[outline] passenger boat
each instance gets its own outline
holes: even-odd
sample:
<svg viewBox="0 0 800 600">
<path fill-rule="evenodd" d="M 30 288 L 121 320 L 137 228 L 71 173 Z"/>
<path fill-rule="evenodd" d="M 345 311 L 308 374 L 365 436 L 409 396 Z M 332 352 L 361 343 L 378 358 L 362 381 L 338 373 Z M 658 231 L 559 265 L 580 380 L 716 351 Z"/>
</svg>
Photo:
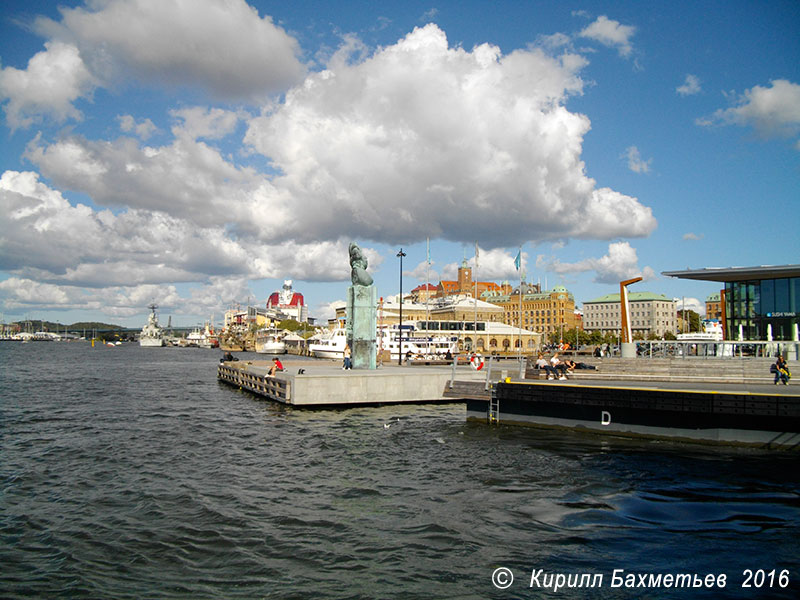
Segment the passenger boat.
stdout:
<svg viewBox="0 0 800 600">
<path fill-rule="evenodd" d="M 318 358 L 339 359 L 343 359 L 343 352 L 347 342 L 345 329 L 341 326 L 320 335 L 311 341 L 308 346 L 311 355 Z"/>
<path fill-rule="evenodd" d="M 395 360 L 408 357 L 412 359 L 443 359 L 449 354 L 454 357 L 458 352 L 458 338 L 454 336 L 448 336 L 437 332 L 434 336 L 429 331 L 413 325 L 404 325 L 400 328 L 398 325 L 379 327 L 378 336 L 378 350 L 389 351 L 391 359 Z M 402 330 L 402 341 L 400 334 Z"/>
<path fill-rule="evenodd" d="M 209 322 L 206 322 L 203 331 L 196 327 L 186 337 L 182 345 L 209 349 L 219 347 L 219 342 L 211 327 Z"/>
<path fill-rule="evenodd" d="M 376 333 L 377 353 L 388 351 L 391 359 L 396 360 L 402 357 L 444 359 L 448 354 L 455 355 L 458 351 L 457 337 L 439 334 L 431 335 L 427 330 L 419 329 L 413 325 L 403 325 L 402 329 L 397 325 L 378 327 Z M 338 327 L 312 341 L 309 345 L 309 350 L 312 356 L 322 358 L 343 359 L 343 351 L 347 342 L 346 331 L 343 327 Z M 402 344 L 400 337 L 402 330 Z"/>
<path fill-rule="evenodd" d="M 282 332 L 273 327 L 257 330 L 255 336 L 255 349 L 256 353 L 265 354 L 285 354 L 287 351 L 286 345 L 282 338 Z"/>
<path fill-rule="evenodd" d="M 151 313 L 148 317 L 148 321 L 140 333 L 139 342 L 141 347 L 161 347 L 165 345 L 164 329 L 159 326 L 156 311 L 157 305 L 152 304 L 147 307 L 151 309 Z"/>
</svg>

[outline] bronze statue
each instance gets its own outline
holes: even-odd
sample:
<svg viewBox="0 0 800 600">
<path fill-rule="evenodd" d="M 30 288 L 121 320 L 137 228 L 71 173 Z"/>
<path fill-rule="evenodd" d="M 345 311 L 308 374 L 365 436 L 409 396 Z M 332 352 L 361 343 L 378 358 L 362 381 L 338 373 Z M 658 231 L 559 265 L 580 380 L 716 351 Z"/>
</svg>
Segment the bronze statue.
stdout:
<svg viewBox="0 0 800 600">
<path fill-rule="evenodd" d="M 349 253 L 351 269 L 351 280 L 353 285 L 369 286 L 373 284 L 373 279 L 366 271 L 368 264 L 367 258 L 363 253 L 360 248 L 355 242 L 351 242 L 349 246 Z"/>
</svg>

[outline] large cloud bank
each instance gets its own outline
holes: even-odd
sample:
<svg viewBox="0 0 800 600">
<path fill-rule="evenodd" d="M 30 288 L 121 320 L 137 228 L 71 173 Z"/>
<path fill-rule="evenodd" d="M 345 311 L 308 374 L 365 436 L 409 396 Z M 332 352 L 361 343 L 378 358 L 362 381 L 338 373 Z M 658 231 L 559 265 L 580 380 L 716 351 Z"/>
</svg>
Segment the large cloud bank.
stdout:
<svg viewBox="0 0 800 600">
<path fill-rule="evenodd" d="M 346 279 L 346 240 L 404 245 L 429 238 L 481 242 L 488 250 L 544 240 L 593 239 L 646 236 L 657 226 L 650 209 L 637 199 L 595 183 L 581 159 L 583 138 L 590 129 L 589 118 L 566 109 L 568 97 L 582 93 L 584 58 L 569 51 L 556 56 L 534 47 L 505 54 L 487 43 L 469 50 L 449 46 L 445 33 L 433 23 L 415 30 L 394 44 L 371 52 L 350 36 L 321 71 L 306 73 L 296 40 L 241 1 L 163 2 L 106 0 L 94 10 L 62 9 L 62 22 L 38 20 L 37 30 L 50 37 L 44 50 L 31 59 L 26 71 L 7 67 L 0 72 L 0 94 L 11 130 L 44 120 L 79 121 L 85 103 L 98 88 L 119 86 L 129 77 L 148 86 L 186 86 L 204 90 L 209 99 L 238 97 L 239 107 L 186 106 L 170 111 L 172 137 L 152 146 L 144 142 L 158 129 L 149 118 L 115 115 L 121 133 L 114 139 L 95 139 L 79 133 L 34 134 L 24 155 L 37 172 L 7 171 L 0 182 L 1 268 L 14 276 L 1 286 L 7 295 L 27 286 L 75 286 L 59 295 L 47 287 L 38 288 L 67 305 L 89 289 L 121 288 L 115 292 L 139 300 L 135 287 L 192 281 L 219 288 L 227 277 L 234 293 L 247 278 L 288 277 L 313 281 Z M 71 203 L 59 189 L 86 194 L 90 204 Z M 241 157 L 264 156 L 270 169 L 258 169 Z M 286 90 L 282 100 L 269 93 Z"/>
</svg>

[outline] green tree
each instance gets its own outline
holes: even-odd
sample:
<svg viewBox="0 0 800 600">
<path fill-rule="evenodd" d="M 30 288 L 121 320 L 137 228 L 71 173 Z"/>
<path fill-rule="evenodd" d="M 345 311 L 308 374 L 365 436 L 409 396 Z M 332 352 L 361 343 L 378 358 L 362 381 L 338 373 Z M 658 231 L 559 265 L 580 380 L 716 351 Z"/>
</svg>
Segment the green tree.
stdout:
<svg viewBox="0 0 800 600">
<path fill-rule="evenodd" d="M 293 319 L 287 319 L 282 321 L 278 324 L 278 328 L 287 330 L 298 334 L 305 338 L 310 337 L 314 332 L 314 327 L 306 322 L 299 322 Z"/>
</svg>

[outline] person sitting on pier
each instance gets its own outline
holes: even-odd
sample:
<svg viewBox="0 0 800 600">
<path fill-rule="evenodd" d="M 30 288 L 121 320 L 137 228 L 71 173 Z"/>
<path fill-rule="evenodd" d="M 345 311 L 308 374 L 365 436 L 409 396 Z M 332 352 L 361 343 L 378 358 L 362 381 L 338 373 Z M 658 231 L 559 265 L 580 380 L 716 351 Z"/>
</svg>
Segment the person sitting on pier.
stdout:
<svg viewBox="0 0 800 600">
<path fill-rule="evenodd" d="M 777 386 L 779 379 L 784 385 L 788 385 L 788 381 L 791 377 L 791 375 L 785 360 L 782 355 L 779 354 L 776 361 L 771 370 L 775 374 L 774 383 Z"/>
<path fill-rule="evenodd" d="M 278 358 L 279 357 L 275 357 L 271 360 L 273 360 L 273 364 L 270 368 L 268 372 L 268 376 L 273 377 L 276 372 L 285 370 L 281 362 Z"/>
<path fill-rule="evenodd" d="M 547 362 L 542 353 L 539 353 L 538 358 L 535 364 L 536 368 L 543 370 L 547 373 L 548 380 L 553 380 L 557 373 L 556 369 Z"/>
<path fill-rule="evenodd" d="M 552 366 L 559 374 L 559 380 L 564 380 L 568 379 L 567 372 L 568 368 L 567 364 L 561 361 L 558 357 L 558 353 L 555 353 L 552 357 L 550 361 Z"/>
</svg>

